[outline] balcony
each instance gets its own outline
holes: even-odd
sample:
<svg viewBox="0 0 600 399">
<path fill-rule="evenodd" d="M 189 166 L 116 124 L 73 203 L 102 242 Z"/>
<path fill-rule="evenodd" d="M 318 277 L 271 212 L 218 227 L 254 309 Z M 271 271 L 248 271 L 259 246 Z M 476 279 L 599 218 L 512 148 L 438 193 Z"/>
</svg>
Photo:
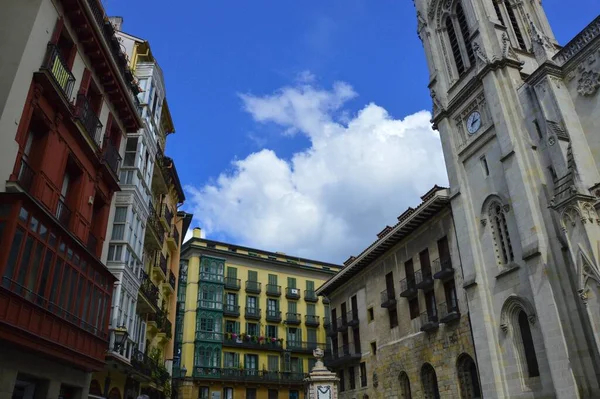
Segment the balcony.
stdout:
<svg viewBox="0 0 600 399">
<path fill-rule="evenodd" d="M 325 365 L 329 367 L 335 368 L 340 366 L 344 366 L 349 363 L 360 361 L 362 355 L 348 344 L 346 344 L 338 348 L 332 352 L 328 352 L 328 356 L 325 357 Z"/>
<path fill-rule="evenodd" d="M 76 104 L 76 116 L 88 137 L 98 149 L 100 146 L 100 139 L 103 125 L 100 121 L 86 95 L 82 94 L 78 94 Z"/>
<path fill-rule="evenodd" d="M 159 294 L 159 290 L 157 286 L 152 282 L 150 278 L 146 272 L 142 270 L 141 273 L 141 284 L 140 288 L 139 295 L 142 300 L 138 302 L 138 308 L 141 313 L 157 312 L 157 307 Z"/>
<path fill-rule="evenodd" d="M 248 319 L 259 320 L 261 317 L 261 309 L 250 307 L 246 307 L 245 310 L 245 318 Z"/>
<path fill-rule="evenodd" d="M 323 304 L 330 304 L 330 302 L 329 298 L 328 298 L 324 296 L 323 295 L 322 300 Z"/>
<path fill-rule="evenodd" d="M 415 284 L 416 288 L 423 290 L 428 290 L 433 288 L 433 277 L 430 269 L 424 270 L 419 270 L 415 272 Z"/>
<path fill-rule="evenodd" d="M 175 290 L 176 282 L 176 278 L 173 272 L 170 269 L 169 274 L 169 284 L 173 290 Z"/>
<path fill-rule="evenodd" d="M 320 317 L 315 315 L 305 315 L 305 325 L 308 327 L 318 327 L 320 324 Z"/>
<path fill-rule="evenodd" d="M 173 225 L 171 231 L 168 235 L 167 238 L 167 242 L 168 246 L 171 251 L 176 251 L 180 244 L 180 238 L 177 226 Z"/>
<path fill-rule="evenodd" d="M 269 284 L 267 284 L 266 288 L 266 292 L 267 296 L 280 297 L 281 295 L 281 286 L 277 285 Z"/>
<path fill-rule="evenodd" d="M 56 217 L 62 226 L 68 230 L 70 230 L 71 210 L 69 209 L 64 201 L 64 199 L 60 198 L 57 204 Z"/>
<path fill-rule="evenodd" d="M 296 288 L 287 287 L 285 297 L 288 299 L 300 299 L 300 290 Z"/>
<path fill-rule="evenodd" d="M 293 325 L 299 325 L 301 322 L 301 315 L 298 313 L 288 313 L 290 312 L 286 313 L 286 321 L 285 319 L 286 324 Z"/>
<path fill-rule="evenodd" d="M 133 349 L 131 359 L 131 364 L 134 369 L 138 372 L 150 378 L 152 377 L 153 373 L 157 368 L 157 366 L 153 359 L 152 359 L 142 352 L 137 349 Z"/>
<path fill-rule="evenodd" d="M 409 279 L 404 279 L 400 281 L 400 291 L 401 289 L 400 296 L 403 297 L 408 298 L 412 298 L 417 295 L 417 291 L 415 282 L 414 278 L 407 278 Z"/>
<path fill-rule="evenodd" d="M 241 286 L 241 284 L 240 279 L 235 278 L 231 277 L 225 277 L 224 281 L 225 287 L 225 289 L 230 290 L 234 290 L 239 291 Z"/>
<path fill-rule="evenodd" d="M 163 245 L 164 241 L 164 236 L 165 232 L 163 227 L 160 222 L 157 215 L 152 203 L 149 203 L 149 210 L 150 210 L 148 218 L 146 222 L 147 226 L 145 234 L 145 238 L 144 245 L 151 249 L 158 250 L 162 250 Z"/>
<path fill-rule="evenodd" d="M 152 269 L 153 275 L 161 281 L 165 281 L 167 277 L 167 259 L 162 253 L 157 251 L 154 256 L 152 263 Z"/>
<path fill-rule="evenodd" d="M 333 337 L 337 336 L 338 331 L 337 326 L 336 319 L 333 319 L 333 323 L 330 323 L 328 327 L 326 327 L 326 330 L 327 336 Z"/>
<path fill-rule="evenodd" d="M 346 322 L 349 327 L 354 327 L 359 325 L 358 311 L 357 309 L 353 309 L 347 312 Z"/>
<path fill-rule="evenodd" d="M 271 322 L 280 323 L 282 319 L 281 315 L 281 311 L 273 310 L 267 310 L 266 317 L 266 321 Z"/>
<path fill-rule="evenodd" d="M 166 338 L 171 339 L 172 337 L 172 324 L 165 313 L 159 309 L 156 313 L 149 313 L 147 319 L 148 325 L 152 325 L 158 330 L 158 334 L 163 334 Z"/>
<path fill-rule="evenodd" d="M 449 304 L 445 302 L 438 305 L 439 309 L 440 321 L 442 323 L 449 324 L 460 319 L 460 314 L 457 301 L 455 299 Z"/>
<path fill-rule="evenodd" d="M 329 317 L 327 316 L 325 316 L 323 320 L 323 324 L 324 328 L 328 329 L 331 325 L 331 322 Z"/>
<path fill-rule="evenodd" d="M 248 369 L 243 369 L 238 367 L 230 368 L 221 368 L 201 366 L 194 366 L 192 374 L 194 378 L 224 381 L 233 381 L 241 383 L 251 383 L 253 382 L 263 384 L 279 384 L 287 386 L 296 384 L 298 389 L 302 388 L 304 384 L 304 380 L 308 374 L 301 373 L 272 371 Z"/>
<path fill-rule="evenodd" d="M 229 347 L 250 349 L 254 349 L 274 351 L 283 351 L 283 340 L 281 339 L 259 336 L 251 336 L 246 334 L 230 333 L 224 333 L 223 347 Z"/>
<path fill-rule="evenodd" d="M 315 291 L 313 290 L 305 290 L 304 293 L 304 298 L 306 302 L 316 302 L 318 301 L 318 297 Z"/>
<path fill-rule="evenodd" d="M 426 332 L 431 331 L 437 329 L 439 325 L 438 320 L 438 318 L 435 309 L 431 312 L 431 315 L 429 312 L 425 312 L 421 313 L 420 318 L 421 322 L 421 326 L 420 330 Z"/>
<path fill-rule="evenodd" d="M 256 281 L 246 281 L 245 286 L 245 292 L 247 293 L 260 294 L 261 292 L 261 283 Z"/>
<path fill-rule="evenodd" d="M 339 332 L 344 332 L 348 327 L 345 315 L 344 317 L 338 317 L 337 322 L 336 320 L 337 330 Z"/>
<path fill-rule="evenodd" d="M 288 341 L 287 344 L 286 349 L 293 352 L 297 352 L 312 353 L 312 351 L 318 347 L 325 350 L 326 344 L 324 343 L 310 342 L 292 341 Z"/>
<path fill-rule="evenodd" d="M 119 176 L 118 172 L 121 160 L 122 160 L 118 150 L 110 140 L 109 137 L 105 137 L 103 142 L 101 159 L 103 164 L 105 164 L 112 173 L 114 178 L 117 182 L 119 180 Z"/>
<path fill-rule="evenodd" d="M 43 63 L 40 69 L 43 72 L 47 73 L 63 98 L 63 102 L 70 103 L 72 93 L 76 79 L 71 72 L 66 61 L 55 44 L 49 42 Z"/>
<path fill-rule="evenodd" d="M 396 306 L 396 303 L 395 294 L 394 290 L 385 290 L 380 293 L 381 302 L 381 307 L 384 308 L 392 308 Z"/>
<path fill-rule="evenodd" d="M 447 259 L 437 259 L 433 261 L 433 267 L 434 279 L 444 280 L 448 279 L 454 275 L 454 271 L 450 257 Z"/>
<path fill-rule="evenodd" d="M 223 311 L 223 315 L 229 317 L 239 317 L 240 315 L 240 305 L 224 304 Z"/>
<path fill-rule="evenodd" d="M 165 229 L 170 230 L 172 225 L 173 215 L 173 213 L 167 205 L 168 204 L 164 203 L 161 206 L 160 213 L 159 211 L 159 216 L 164 225 Z"/>
</svg>

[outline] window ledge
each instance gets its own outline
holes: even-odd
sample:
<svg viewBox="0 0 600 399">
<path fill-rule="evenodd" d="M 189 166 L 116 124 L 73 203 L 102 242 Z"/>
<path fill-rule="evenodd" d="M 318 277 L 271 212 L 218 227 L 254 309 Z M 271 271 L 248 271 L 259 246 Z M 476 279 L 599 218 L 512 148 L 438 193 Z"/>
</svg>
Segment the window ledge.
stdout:
<svg viewBox="0 0 600 399">
<path fill-rule="evenodd" d="M 520 269 L 520 267 L 518 264 L 512 263 L 508 265 L 500 272 L 500 273 L 496 275 L 496 279 L 499 279 Z"/>
</svg>

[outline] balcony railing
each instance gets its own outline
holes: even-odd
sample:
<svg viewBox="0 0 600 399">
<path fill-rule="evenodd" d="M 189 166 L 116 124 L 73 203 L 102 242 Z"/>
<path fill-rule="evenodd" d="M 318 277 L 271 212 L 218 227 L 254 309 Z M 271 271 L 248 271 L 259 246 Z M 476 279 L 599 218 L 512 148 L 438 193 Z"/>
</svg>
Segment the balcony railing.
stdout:
<svg viewBox="0 0 600 399">
<path fill-rule="evenodd" d="M 193 377 L 208 379 L 214 379 L 226 381 L 267 383 L 272 384 L 294 384 L 303 385 L 304 378 L 308 375 L 303 373 L 289 372 L 271 371 L 252 369 L 243 369 L 238 367 L 228 368 L 224 368 L 204 366 L 194 366 Z"/>
<path fill-rule="evenodd" d="M 274 296 L 278 297 L 281 296 L 281 286 L 272 284 L 267 284 L 266 289 L 266 294 L 269 296 Z"/>
<path fill-rule="evenodd" d="M 437 259 L 433 261 L 433 271 L 435 279 L 445 279 L 454 275 L 454 271 L 450 257 L 446 259 Z"/>
<path fill-rule="evenodd" d="M 319 326 L 320 322 L 320 317 L 316 315 L 305 315 L 305 324 L 306 326 L 315 327 Z"/>
<path fill-rule="evenodd" d="M 325 328 L 329 328 L 331 325 L 331 321 L 329 317 L 327 316 L 325 316 L 323 320 L 323 325 Z"/>
<path fill-rule="evenodd" d="M 166 277 L 167 275 L 167 260 L 165 256 L 161 253 L 160 254 L 156 259 L 157 265 L 163 273 Z"/>
<path fill-rule="evenodd" d="M 107 136 L 105 137 L 103 143 L 102 154 L 102 158 L 103 162 L 107 165 L 118 179 L 118 171 L 121 160 L 122 159 L 117 149 Z"/>
<path fill-rule="evenodd" d="M 35 173 L 31 167 L 26 161 L 26 160 L 22 158 L 18 176 L 17 180 L 19 184 L 25 191 L 30 192 L 32 188 L 33 182 L 35 175 Z"/>
<path fill-rule="evenodd" d="M 160 248 L 162 246 L 164 238 L 164 229 L 159 220 L 155 210 L 150 202 L 150 210 L 149 215 L 147 220 L 147 224 L 154 232 L 157 236 Z"/>
<path fill-rule="evenodd" d="M 149 313 L 147 318 L 148 322 L 155 322 L 158 330 L 163 333 L 165 333 L 168 338 L 172 338 L 172 324 L 165 313 L 159 309 L 156 313 Z"/>
<path fill-rule="evenodd" d="M 248 293 L 260 294 L 261 290 L 261 283 L 256 281 L 246 281 L 245 286 L 245 291 Z"/>
<path fill-rule="evenodd" d="M 73 89 L 75 82 L 75 78 L 71 72 L 66 61 L 55 44 L 48 43 L 46 55 L 43 62 L 42 69 L 49 71 L 55 82 L 60 88 L 67 102 L 70 102 Z"/>
<path fill-rule="evenodd" d="M 261 309 L 250 307 L 246 307 L 245 310 L 245 317 L 248 319 L 260 319 L 261 317 Z"/>
<path fill-rule="evenodd" d="M 224 304 L 223 312 L 224 316 L 233 317 L 239 317 L 240 315 L 240 306 L 238 305 L 228 304 Z"/>
<path fill-rule="evenodd" d="M 337 330 L 338 332 L 342 332 L 346 330 L 347 330 L 348 326 L 347 327 L 347 322 L 345 318 L 346 317 L 339 316 L 341 317 L 338 317 L 336 322 Z"/>
<path fill-rule="evenodd" d="M 421 331 L 430 331 L 435 329 L 438 328 L 439 323 L 438 322 L 438 318 L 437 314 L 436 309 L 432 309 L 431 311 L 428 311 L 421 313 L 420 317 L 421 323 Z"/>
<path fill-rule="evenodd" d="M 426 269 L 424 270 L 419 270 L 415 272 L 415 283 L 417 288 L 420 289 L 425 290 L 430 288 L 433 287 L 433 277 L 430 269 Z"/>
<path fill-rule="evenodd" d="M 170 269 L 169 274 L 169 283 L 172 288 L 175 289 L 176 283 L 176 278 L 173 272 Z"/>
<path fill-rule="evenodd" d="M 241 285 L 240 279 L 235 278 L 231 277 L 225 277 L 224 281 L 225 285 L 225 289 L 234 290 L 239 290 Z"/>
<path fill-rule="evenodd" d="M 132 354 L 131 360 L 131 364 L 135 370 L 139 372 L 148 377 L 152 376 L 153 372 L 157 367 L 156 363 L 149 357 L 144 353 L 137 349 L 133 349 Z"/>
<path fill-rule="evenodd" d="M 68 228 L 71 218 L 71 212 L 70 210 L 65 203 L 63 199 L 59 199 L 58 201 L 56 215 L 57 218 L 63 227 Z"/>
<path fill-rule="evenodd" d="M 286 298 L 291 299 L 299 299 L 300 297 L 300 289 L 288 287 L 286 289 Z"/>
<path fill-rule="evenodd" d="M 353 309 L 347 312 L 346 322 L 348 326 L 353 327 L 358 325 L 359 324 L 358 311 L 357 309 Z"/>
<path fill-rule="evenodd" d="M 252 336 L 236 333 L 224 333 L 223 346 L 230 347 L 254 349 L 258 349 L 274 351 L 283 351 L 283 341 L 275 338 L 256 336 Z"/>
<path fill-rule="evenodd" d="M 180 246 L 181 242 L 180 241 L 180 235 L 178 230 L 176 226 L 173 226 L 172 231 L 172 236 L 175 242 L 177 247 Z"/>
<path fill-rule="evenodd" d="M 296 325 L 301 323 L 301 315 L 298 313 L 292 313 L 288 312 L 287 314 L 286 312 L 286 323 L 288 324 L 292 324 Z"/>
<path fill-rule="evenodd" d="M 163 204 L 161 210 L 161 214 L 160 216 L 165 218 L 166 221 L 168 226 L 170 226 L 172 225 L 173 213 L 166 204 Z"/>
<path fill-rule="evenodd" d="M 306 302 L 316 302 L 318 301 L 318 297 L 315 291 L 313 290 L 305 290 L 304 293 L 304 298 Z"/>
<path fill-rule="evenodd" d="M 156 306 L 158 302 L 159 291 L 156 285 L 152 282 L 150 278 L 145 271 L 141 270 L 141 284 L 140 289 L 142 293 L 148 300 L 153 306 Z"/>
<path fill-rule="evenodd" d="M 360 360 L 362 355 L 360 351 L 357 351 L 348 344 L 345 344 L 336 349 L 332 352 L 328 351 L 325 360 L 326 365 L 331 367 L 335 367 L 341 365 L 345 365 L 349 362 Z"/>
<path fill-rule="evenodd" d="M 89 138 L 94 142 L 96 146 L 100 147 L 100 139 L 102 128 L 102 124 L 92 108 L 88 98 L 83 94 L 79 94 L 77 97 L 76 109 L 77 107 L 77 116 L 81 122 Z"/>
<path fill-rule="evenodd" d="M 286 349 L 297 352 L 302 351 L 307 352 L 311 352 L 318 347 L 325 350 L 326 344 L 324 343 L 313 342 L 295 341 L 287 341 Z"/>
<path fill-rule="evenodd" d="M 266 320 L 270 322 L 274 322 L 278 323 L 281 322 L 282 318 L 281 317 L 281 311 L 273 310 L 267 310 L 266 316 Z"/>
<path fill-rule="evenodd" d="M 400 281 L 400 289 L 401 291 L 400 296 L 408 298 L 411 298 L 417 295 L 417 291 L 414 277 L 409 277 L 411 278 L 406 278 Z"/>
<path fill-rule="evenodd" d="M 326 332 L 328 336 L 337 336 L 338 330 L 337 325 L 337 321 L 334 317 L 331 322 L 329 326 L 330 327 L 326 327 Z"/>
<path fill-rule="evenodd" d="M 219 332 L 211 331 L 203 331 L 197 330 L 195 333 L 195 339 L 199 341 L 207 341 L 222 342 L 223 338 L 223 333 Z"/>
<path fill-rule="evenodd" d="M 390 308 L 395 306 L 396 305 L 396 301 L 395 294 L 394 290 L 385 290 L 380 293 L 381 300 L 381 307 L 386 308 Z"/>
<path fill-rule="evenodd" d="M 440 322 L 443 323 L 450 323 L 459 319 L 460 319 L 460 314 L 457 301 L 454 299 L 449 303 L 444 302 L 438 305 L 439 310 Z"/>
</svg>

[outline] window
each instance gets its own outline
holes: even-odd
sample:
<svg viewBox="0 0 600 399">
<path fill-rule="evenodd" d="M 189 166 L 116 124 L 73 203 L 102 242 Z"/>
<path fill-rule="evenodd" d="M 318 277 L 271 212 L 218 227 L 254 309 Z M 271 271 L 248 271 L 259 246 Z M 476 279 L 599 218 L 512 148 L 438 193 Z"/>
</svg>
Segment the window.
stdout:
<svg viewBox="0 0 600 399">
<path fill-rule="evenodd" d="M 355 371 L 354 367 L 350 366 L 348 370 L 349 376 L 349 386 L 350 390 L 352 390 L 356 389 L 355 376 Z"/>
<path fill-rule="evenodd" d="M 446 28 L 448 35 L 450 46 L 453 56 L 458 74 L 461 75 L 465 72 L 465 67 L 463 61 L 457 36 L 452 22 L 451 17 L 447 17 L 446 22 Z"/>
<path fill-rule="evenodd" d="M 239 353 L 229 352 L 224 352 L 223 355 L 223 366 L 226 368 L 238 368 L 239 366 Z"/>
<path fill-rule="evenodd" d="M 456 7 L 456 14 L 457 20 L 459 25 L 468 59 L 470 66 L 475 66 L 475 57 L 472 46 L 469 28 L 465 13 L 461 3 L 459 2 Z"/>
<path fill-rule="evenodd" d="M 458 312 L 458 303 L 455 286 L 455 281 L 453 280 L 445 282 L 444 287 L 445 295 L 447 310 L 448 313 L 454 312 Z"/>
<path fill-rule="evenodd" d="M 278 399 L 278 390 L 270 389 L 268 391 L 268 399 Z"/>
<path fill-rule="evenodd" d="M 425 362 L 421 370 L 421 381 L 422 379 L 424 398 L 427 399 L 440 399 L 440 396 L 438 386 L 437 379 L 435 371 L 431 365 Z"/>
<path fill-rule="evenodd" d="M 539 368 L 535 351 L 534 344 L 527 315 L 523 310 L 520 310 L 518 316 L 518 321 L 524 352 L 528 375 L 530 377 L 537 377 L 540 375 Z"/>
<path fill-rule="evenodd" d="M 274 325 L 266 325 L 266 329 L 265 333 L 266 337 L 271 338 L 278 338 L 278 326 Z"/>
<path fill-rule="evenodd" d="M 234 321 L 230 320 L 226 320 L 225 325 L 225 332 L 232 333 L 240 333 L 240 331 L 239 322 Z"/>
<path fill-rule="evenodd" d="M 369 307 L 367 313 L 368 317 L 368 321 L 369 323 L 373 321 L 374 321 L 374 311 L 373 307 Z"/>
<path fill-rule="evenodd" d="M 237 305 L 237 294 L 233 293 L 227 293 L 226 302 L 229 308 L 234 310 Z"/>
<path fill-rule="evenodd" d="M 409 308 L 410 316 L 411 320 L 419 317 L 420 313 L 420 309 L 419 304 L 418 297 L 414 297 L 409 300 Z"/>
<path fill-rule="evenodd" d="M 307 304 L 307 315 L 316 315 L 316 308 L 314 304 Z"/>
<path fill-rule="evenodd" d="M 255 336 L 260 335 L 258 323 L 246 323 L 246 333 L 249 335 Z"/>
<path fill-rule="evenodd" d="M 276 316 L 279 308 L 279 304 L 278 300 L 272 299 L 268 298 L 270 299 L 267 299 L 267 307 L 268 315 Z"/>
<path fill-rule="evenodd" d="M 434 321 L 437 316 L 437 309 L 434 291 L 430 291 L 425 293 L 425 299 L 427 312 L 428 318 L 429 316 L 429 321 Z"/>
<path fill-rule="evenodd" d="M 299 391 L 295 390 L 290 390 L 289 393 L 289 399 L 299 399 Z"/>
<path fill-rule="evenodd" d="M 465 12 L 460 2 L 458 2 L 453 14 L 449 15 L 445 21 L 445 26 L 448 37 L 448 43 L 453 56 L 456 71 L 460 77 L 471 67 L 475 65 L 475 55 L 472 46 L 471 34 Z"/>
<path fill-rule="evenodd" d="M 515 9 L 516 5 L 512 5 L 509 1 L 494 0 L 494 8 L 498 19 L 501 24 L 507 28 L 511 41 L 512 46 L 523 50 L 527 49 L 523 34 L 523 30 L 521 28 L 521 22 L 515 13 Z M 507 27 L 506 21 L 510 24 Z"/>
<path fill-rule="evenodd" d="M 376 355 L 377 351 L 377 346 L 375 341 L 373 342 L 371 342 L 370 345 L 371 349 L 371 353 L 374 355 Z"/>
<path fill-rule="evenodd" d="M 288 277 L 287 280 L 288 288 L 296 288 L 296 278 L 290 277 Z"/>
<path fill-rule="evenodd" d="M 317 342 L 317 330 L 313 328 L 307 328 L 307 342 L 310 343 L 316 344 Z"/>
<path fill-rule="evenodd" d="M 479 383 L 477 369 L 474 360 L 469 355 L 462 353 L 457 360 L 457 369 L 458 373 L 461 396 L 464 399 L 477 399 L 482 398 Z"/>
<path fill-rule="evenodd" d="M 400 391 L 401 395 L 401 399 L 412 399 L 411 393 L 410 382 L 407 374 L 404 371 L 400 373 L 399 378 Z"/>
<path fill-rule="evenodd" d="M 138 141 L 138 137 L 131 137 L 127 139 L 125 151 L 125 156 L 123 162 L 123 166 L 127 167 L 131 167 L 135 166 L 135 162 L 137 150 Z"/>
<path fill-rule="evenodd" d="M 398 315 L 396 307 L 392 307 L 394 308 L 390 308 L 388 313 L 389 317 L 390 329 L 394 328 L 398 326 Z"/>
<path fill-rule="evenodd" d="M 339 390 L 340 392 L 344 392 L 345 391 L 345 387 L 344 374 L 345 374 L 343 369 L 342 369 L 338 371 L 339 385 Z"/>
<path fill-rule="evenodd" d="M 233 388 L 229 387 L 225 387 L 223 392 L 224 396 L 223 399 L 233 399 Z"/>
<path fill-rule="evenodd" d="M 301 336 L 301 329 L 291 327 L 287 329 L 287 339 L 288 343 L 299 343 L 302 341 Z"/>
<path fill-rule="evenodd" d="M 493 203 L 490 209 L 490 216 L 492 227 L 492 232 L 496 247 L 497 256 L 501 264 L 506 265 L 514 260 L 514 256 L 505 213 L 500 203 Z"/>
<path fill-rule="evenodd" d="M 485 156 L 480 157 L 481 163 L 484 173 L 485 176 L 489 176 L 489 169 L 487 160 Z"/>
<path fill-rule="evenodd" d="M 116 207 L 112 235 L 111 240 L 123 240 L 124 238 L 125 225 L 127 214 L 127 207 Z"/>
<path fill-rule="evenodd" d="M 257 297 L 253 296 L 247 296 L 246 299 L 246 307 L 250 309 L 257 309 L 257 301 L 258 303 Z"/>
<path fill-rule="evenodd" d="M 257 399 L 256 393 L 256 389 L 254 388 L 246 388 L 246 399 Z"/>
<path fill-rule="evenodd" d="M 361 362 L 360 365 L 360 377 L 361 387 L 366 387 L 367 385 L 367 375 L 366 364 L 365 362 Z"/>
<path fill-rule="evenodd" d="M 268 355 L 268 370 L 271 371 L 279 371 L 279 356 L 273 355 Z"/>
</svg>

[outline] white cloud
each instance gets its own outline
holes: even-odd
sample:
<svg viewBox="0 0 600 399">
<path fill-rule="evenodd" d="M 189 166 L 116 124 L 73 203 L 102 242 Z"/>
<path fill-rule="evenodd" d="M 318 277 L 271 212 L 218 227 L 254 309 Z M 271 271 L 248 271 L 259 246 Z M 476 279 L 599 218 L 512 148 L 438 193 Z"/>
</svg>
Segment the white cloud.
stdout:
<svg viewBox="0 0 600 399">
<path fill-rule="evenodd" d="M 354 115 L 344 108 L 345 103 L 357 95 L 349 84 L 338 82 L 329 90 L 315 87 L 309 72 L 304 72 L 295 86 L 285 87 L 270 95 L 258 96 L 247 94 L 240 95 L 245 109 L 258 124 L 273 123 L 280 126 L 282 134 L 293 132 L 306 135 L 312 146 L 296 153 L 291 160 L 282 159 L 272 150 L 264 149 L 232 162 L 232 170 L 221 174 L 215 181 L 202 187 L 187 187 L 195 217 L 209 236 L 222 234 L 235 239 L 238 244 L 328 261 L 341 262 L 351 255 L 359 253 L 376 238 L 375 234 L 387 224 L 392 224 L 404 209 L 419 202 L 419 197 L 435 184 L 446 184 L 447 180 L 439 136 L 430 127 L 430 112 L 422 111 L 401 119 L 393 119 L 384 109 L 371 102 Z"/>
</svg>

